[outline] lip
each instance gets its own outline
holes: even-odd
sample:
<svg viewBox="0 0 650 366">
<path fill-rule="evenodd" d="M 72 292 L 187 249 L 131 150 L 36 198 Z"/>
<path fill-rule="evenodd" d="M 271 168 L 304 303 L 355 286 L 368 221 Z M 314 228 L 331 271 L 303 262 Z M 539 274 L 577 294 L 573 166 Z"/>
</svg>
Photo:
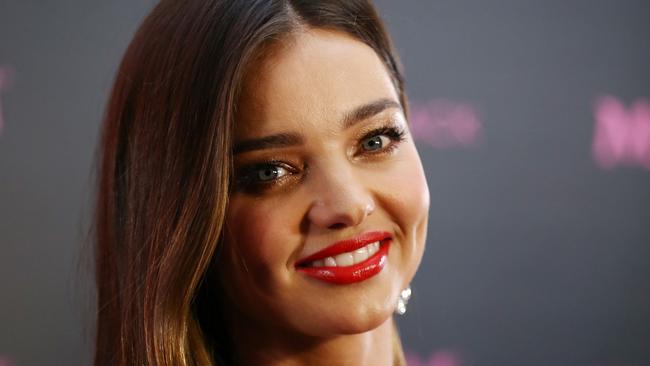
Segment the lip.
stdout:
<svg viewBox="0 0 650 366">
<path fill-rule="evenodd" d="M 365 233 L 357 237 L 350 239 L 337 242 L 320 251 L 298 261 L 296 265 L 296 270 L 310 277 L 333 284 L 349 284 L 359 282 L 365 280 L 378 274 L 385 266 L 387 262 L 388 251 L 392 241 L 390 233 L 377 231 Z M 339 254 L 356 250 L 376 241 L 380 242 L 379 250 L 374 255 L 359 263 L 350 266 L 338 267 L 330 267 L 326 266 L 318 267 L 309 267 L 304 265 L 310 262 Z"/>
<path fill-rule="evenodd" d="M 334 243 L 320 251 L 299 260 L 296 265 L 298 267 L 305 265 L 306 263 L 322 259 L 331 256 L 335 256 L 346 252 L 350 252 L 363 247 L 371 243 L 378 241 L 382 242 L 387 239 L 391 238 L 391 234 L 387 232 L 379 231 L 370 232 L 364 233 L 354 238 L 340 241 Z"/>
</svg>

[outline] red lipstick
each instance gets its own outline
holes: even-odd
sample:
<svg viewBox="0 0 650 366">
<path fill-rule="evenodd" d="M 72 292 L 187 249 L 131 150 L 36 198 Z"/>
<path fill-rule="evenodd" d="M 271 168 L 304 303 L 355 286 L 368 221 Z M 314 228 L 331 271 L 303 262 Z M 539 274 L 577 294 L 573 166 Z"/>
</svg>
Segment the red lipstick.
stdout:
<svg viewBox="0 0 650 366">
<path fill-rule="evenodd" d="M 354 238 L 337 242 L 318 252 L 300 260 L 296 264 L 296 270 L 316 279 L 335 284 L 349 284 L 359 282 L 367 279 L 379 273 L 384 267 L 387 261 L 388 250 L 391 243 L 391 234 L 387 232 L 368 232 Z M 311 262 L 322 260 L 328 257 L 333 257 L 343 253 L 355 251 L 375 242 L 379 242 L 379 248 L 376 253 L 361 262 L 348 266 L 309 266 Z"/>
</svg>

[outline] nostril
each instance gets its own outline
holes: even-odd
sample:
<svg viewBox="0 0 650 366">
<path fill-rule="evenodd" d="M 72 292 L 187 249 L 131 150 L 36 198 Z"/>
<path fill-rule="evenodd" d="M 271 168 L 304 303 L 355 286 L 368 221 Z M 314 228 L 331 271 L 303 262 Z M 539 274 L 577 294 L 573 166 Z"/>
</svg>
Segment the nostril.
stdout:
<svg viewBox="0 0 650 366">
<path fill-rule="evenodd" d="M 333 230 L 342 229 L 346 227 L 347 226 L 343 223 L 337 223 L 330 225 L 328 228 Z"/>
<path fill-rule="evenodd" d="M 313 224 L 322 229 L 333 230 L 338 230 L 359 225 L 368 216 L 374 211 L 374 203 L 369 199 L 364 199 L 359 195 L 354 195 L 350 192 L 345 192 L 345 195 L 340 195 L 327 202 L 316 200 L 312 203 L 308 210 L 306 217 L 311 225 Z"/>
</svg>

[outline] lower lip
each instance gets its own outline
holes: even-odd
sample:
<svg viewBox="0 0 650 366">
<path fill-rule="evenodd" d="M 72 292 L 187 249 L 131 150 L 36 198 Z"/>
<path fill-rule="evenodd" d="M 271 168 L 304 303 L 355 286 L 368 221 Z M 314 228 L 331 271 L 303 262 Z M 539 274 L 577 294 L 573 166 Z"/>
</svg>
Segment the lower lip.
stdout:
<svg viewBox="0 0 650 366">
<path fill-rule="evenodd" d="M 376 275 L 384 268 L 386 264 L 389 247 L 391 243 L 390 238 L 380 245 L 378 252 L 364 261 L 351 266 L 337 267 L 299 267 L 297 270 L 313 278 L 330 283 L 337 284 L 350 284 L 363 281 Z"/>
</svg>

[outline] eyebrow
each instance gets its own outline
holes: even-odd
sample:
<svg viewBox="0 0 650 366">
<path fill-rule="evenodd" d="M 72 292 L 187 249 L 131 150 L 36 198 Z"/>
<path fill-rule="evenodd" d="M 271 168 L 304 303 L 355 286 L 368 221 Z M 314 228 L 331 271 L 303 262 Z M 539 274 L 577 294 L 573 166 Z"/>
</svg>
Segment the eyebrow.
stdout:
<svg viewBox="0 0 650 366">
<path fill-rule="evenodd" d="M 259 138 L 243 140 L 236 143 L 233 149 L 233 153 L 234 155 L 250 151 L 275 148 L 299 145 L 303 143 L 303 139 L 299 135 L 291 133 L 281 133 Z"/>
<path fill-rule="evenodd" d="M 280 133 L 259 138 L 247 139 L 238 142 L 234 145 L 233 152 L 234 155 L 257 150 L 287 147 L 299 145 L 304 142 L 303 138 L 299 135 L 294 133 Z M 380 113 L 387 109 L 394 108 L 402 110 L 402 105 L 392 99 L 384 98 L 360 106 L 344 114 L 341 123 L 342 129 L 346 129 L 361 121 L 367 119 Z"/>
<path fill-rule="evenodd" d="M 356 108 L 353 110 L 345 114 L 342 123 L 342 128 L 346 129 L 352 126 L 358 122 L 369 118 L 380 113 L 389 108 L 394 108 L 402 110 L 401 104 L 391 99 L 386 98 L 384 99 L 380 99 Z"/>
</svg>

